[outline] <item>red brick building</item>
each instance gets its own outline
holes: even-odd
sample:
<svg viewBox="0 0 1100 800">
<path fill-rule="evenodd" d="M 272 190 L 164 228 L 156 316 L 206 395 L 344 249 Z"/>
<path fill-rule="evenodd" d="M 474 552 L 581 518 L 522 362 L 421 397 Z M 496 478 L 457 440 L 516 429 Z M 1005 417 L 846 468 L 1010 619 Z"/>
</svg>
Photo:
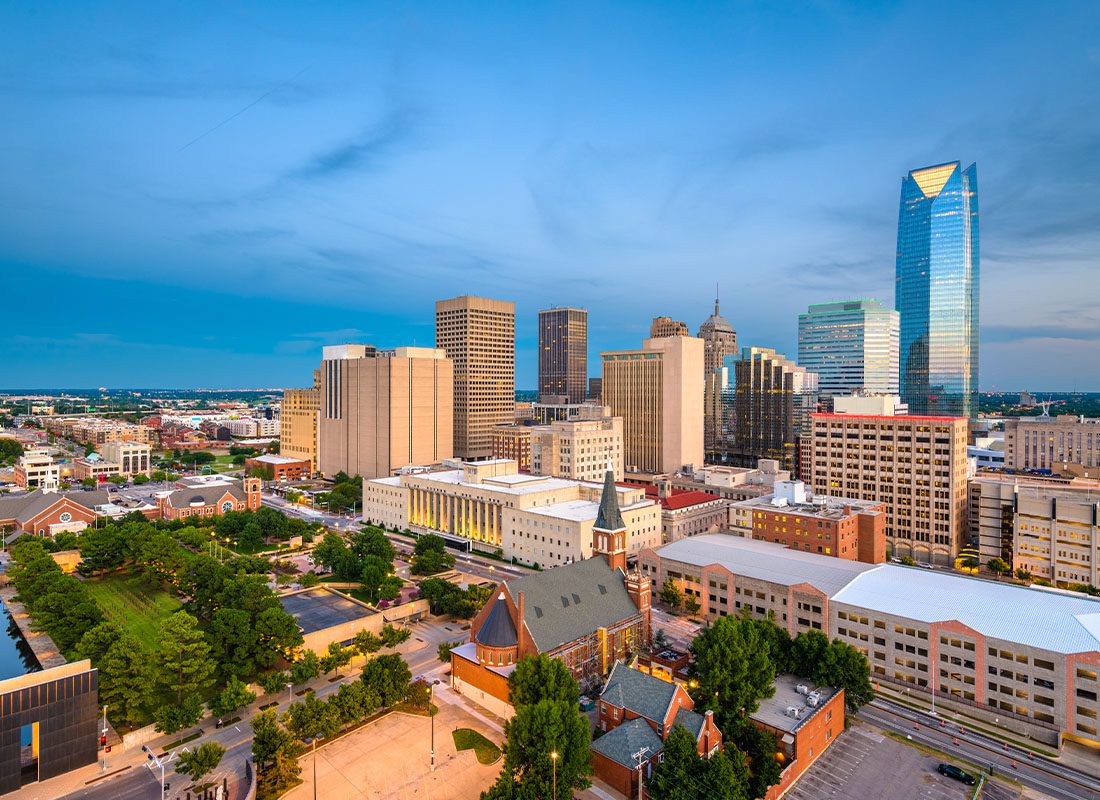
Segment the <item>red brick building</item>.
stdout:
<svg viewBox="0 0 1100 800">
<path fill-rule="evenodd" d="M 781 544 L 796 550 L 873 564 L 882 563 L 886 560 L 886 505 L 882 502 L 812 494 L 802 481 L 776 482 L 776 494 L 734 503 L 730 508 L 730 528 L 736 533 Z"/>
<path fill-rule="evenodd" d="M 626 574 L 627 530 L 620 513 L 613 477 L 608 472 L 593 533 L 594 557 L 498 584 L 495 598 L 471 621 L 470 642 L 451 650 L 451 687 L 502 717 L 511 716 L 507 680 L 519 659 L 542 653 L 564 661 L 583 689 L 596 685 L 619 660 L 624 660 L 648 645 L 650 628 L 650 582 L 635 572 Z"/>
<path fill-rule="evenodd" d="M 165 493 L 157 498 L 158 511 L 163 519 L 169 520 L 201 516 L 219 516 L 230 511 L 257 510 L 261 507 L 261 480 L 247 477 L 239 484 L 219 485 L 180 489 Z"/>
<path fill-rule="evenodd" d="M 659 760 L 665 740 L 676 726 L 684 726 L 696 739 L 700 757 L 709 757 L 718 751 L 722 738 L 710 710 L 701 715 L 695 712 L 693 701 L 682 685 L 665 681 L 619 663 L 614 666 L 600 698 L 598 709 L 601 736 L 593 741 L 591 747 L 593 768 L 596 776 L 628 797 L 636 797 L 639 767 L 644 781 L 648 779 Z"/>
<path fill-rule="evenodd" d="M 761 701 L 759 709 L 750 717 L 754 724 L 773 733 L 779 742 L 777 757 L 783 766 L 780 781 L 769 789 L 763 800 L 775 800 L 786 792 L 815 760 L 820 757 L 844 729 L 844 690 L 825 687 L 815 688 L 808 682 L 787 674 L 777 676 L 774 685 L 776 694 Z"/>
<path fill-rule="evenodd" d="M 311 474 L 311 463 L 309 459 L 301 460 L 278 455 L 267 454 L 250 458 L 245 461 L 246 469 L 251 473 L 254 469 L 270 470 L 271 480 L 278 481 L 288 481 L 309 478 Z"/>
<path fill-rule="evenodd" d="M 19 531 L 41 535 L 51 535 L 61 530 L 74 530 L 93 523 L 97 516 L 96 507 L 109 503 L 108 493 L 104 491 L 80 491 L 65 493 L 37 490 L 23 494 L 0 496 L 0 530 L 14 532 Z"/>
</svg>

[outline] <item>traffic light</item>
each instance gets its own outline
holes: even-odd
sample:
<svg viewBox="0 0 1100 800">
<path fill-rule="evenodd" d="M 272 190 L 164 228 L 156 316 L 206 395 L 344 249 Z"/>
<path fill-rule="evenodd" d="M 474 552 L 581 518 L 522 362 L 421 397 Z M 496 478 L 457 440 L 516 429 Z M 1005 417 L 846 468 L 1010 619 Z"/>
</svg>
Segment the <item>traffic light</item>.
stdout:
<svg viewBox="0 0 1100 800">
<path fill-rule="evenodd" d="M 99 737 L 99 743 L 100 747 L 106 747 L 106 744 L 107 738 L 104 734 Z"/>
<path fill-rule="evenodd" d="M 144 752 L 148 753 L 149 749 L 147 745 L 142 745 L 141 747 L 141 751 Z"/>
</svg>

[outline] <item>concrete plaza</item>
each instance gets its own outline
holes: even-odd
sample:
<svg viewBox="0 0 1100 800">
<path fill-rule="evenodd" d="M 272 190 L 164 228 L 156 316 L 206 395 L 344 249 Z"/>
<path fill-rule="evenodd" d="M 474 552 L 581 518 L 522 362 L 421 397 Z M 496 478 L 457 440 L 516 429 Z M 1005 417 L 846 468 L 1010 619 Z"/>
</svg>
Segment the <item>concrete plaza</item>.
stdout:
<svg viewBox="0 0 1100 800">
<path fill-rule="evenodd" d="M 330 800 L 448 800 L 454 798 L 475 798 L 495 781 L 502 762 L 481 766 L 472 750 L 456 751 L 451 733 L 460 726 L 477 730 L 499 746 L 503 742 L 499 724 L 476 709 L 467 707 L 463 698 L 455 697 L 445 685 L 437 686 L 436 697 L 435 738 L 436 770 L 430 770 L 431 724 L 430 718 L 400 713 L 393 713 L 317 750 L 317 796 Z M 307 751 L 300 759 L 303 783 L 285 796 L 286 800 L 309 800 L 313 798 L 313 755 Z"/>
</svg>

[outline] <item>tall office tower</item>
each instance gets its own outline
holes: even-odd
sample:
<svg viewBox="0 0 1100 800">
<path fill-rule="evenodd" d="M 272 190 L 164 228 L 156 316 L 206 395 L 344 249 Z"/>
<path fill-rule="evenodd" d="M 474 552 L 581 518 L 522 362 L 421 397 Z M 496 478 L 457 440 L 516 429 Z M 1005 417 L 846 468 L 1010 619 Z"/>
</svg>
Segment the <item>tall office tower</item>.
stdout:
<svg viewBox="0 0 1100 800">
<path fill-rule="evenodd" d="M 650 332 L 650 338 L 658 338 L 672 336 L 679 336 L 690 337 L 689 327 L 683 322 L 673 320 L 669 317 L 656 317 L 652 320 Z"/>
<path fill-rule="evenodd" d="M 602 352 L 602 396 L 612 415 L 623 418 L 623 460 L 627 472 L 675 472 L 688 463 L 700 467 L 703 462 L 703 386 L 699 379 L 703 369 L 704 345 L 702 340 L 687 335 L 645 339 L 641 350 Z"/>
<path fill-rule="evenodd" d="M 979 262 L 978 188 L 975 164 L 963 171 L 958 161 L 912 171 L 902 180 L 896 261 L 896 307 L 900 314 L 900 377 L 902 397 L 913 414 L 976 417 L 979 363 Z"/>
<path fill-rule="evenodd" d="M 799 315 L 798 348 L 798 364 L 818 375 L 821 395 L 846 396 L 858 392 L 895 395 L 899 394 L 899 315 L 897 311 L 885 308 L 877 300 L 859 300 L 810 305 L 807 313 Z"/>
<path fill-rule="evenodd" d="M 589 378 L 588 387 L 588 398 L 586 399 L 602 402 L 602 378 L 598 377 Z"/>
<path fill-rule="evenodd" d="M 452 456 L 453 434 L 454 368 L 442 349 L 406 347 L 382 352 L 369 345 L 346 344 L 324 347 L 321 366 L 320 409 L 318 437 L 318 458 L 322 475 L 331 476 L 341 471 L 366 478 L 388 477 L 404 466 L 435 464 Z"/>
<path fill-rule="evenodd" d="M 960 417 L 898 416 L 887 414 L 846 413 L 848 398 L 839 398 L 836 404 L 841 413 L 813 414 L 806 450 L 804 477 L 818 494 L 842 495 L 886 504 L 886 538 L 894 557 L 909 556 L 919 561 L 951 566 L 965 543 L 967 528 L 967 419 Z"/>
<path fill-rule="evenodd" d="M 539 349 L 538 374 L 538 390 L 540 399 L 554 396 L 566 398 L 568 403 L 579 403 L 586 399 L 587 389 L 587 310 L 574 308 L 555 308 L 539 311 L 538 324 Z"/>
<path fill-rule="evenodd" d="M 700 326 L 698 335 L 704 342 L 704 447 L 708 458 L 713 459 L 717 451 L 721 422 L 721 400 L 726 376 L 717 372 L 722 369 L 724 357 L 737 354 L 737 341 L 735 329 L 720 312 L 719 299 L 716 295 L 714 313 Z"/>
<path fill-rule="evenodd" d="M 731 437 L 726 459 L 734 466 L 755 467 L 759 459 L 775 459 L 783 470 L 798 470 L 799 438 L 809 430 L 810 414 L 816 411 L 818 395 L 818 379 L 816 374 L 797 365 L 772 349 L 746 346 L 734 366 L 732 419 L 727 422 Z"/>
<path fill-rule="evenodd" d="M 320 403 L 320 370 L 314 370 L 313 387 L 308 389 L 288 389 L 284 391 L 281 411 L 280 454 L 286 457 L 309 461 L 311 471 L 317 471 L 319 467 L 317 455 Z"/>
<path fill-rule="evenodd" d="M 513 422 L 515 411 L 515 303 L 465 295 L 436 302 L 436 347 L 443 349 L 454 366 L 454 456 L 466 459 L 489 457 L 493 450 L 492 426 Z"/>
</svg>

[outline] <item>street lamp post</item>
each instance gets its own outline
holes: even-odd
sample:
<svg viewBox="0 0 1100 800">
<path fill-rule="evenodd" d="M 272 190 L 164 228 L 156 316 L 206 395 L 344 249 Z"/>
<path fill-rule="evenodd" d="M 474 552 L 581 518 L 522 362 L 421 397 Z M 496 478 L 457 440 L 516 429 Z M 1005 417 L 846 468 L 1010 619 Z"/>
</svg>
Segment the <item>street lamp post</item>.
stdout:
<svg viewBox="0 0 1100 800">
<path fill-rule="evenodd" d="M 107 769 L 107 761 L 106 738 L 108 732 L 106 715 L 108 706 L 105 704 L 103 707 L 103 718 L 101 740 L 103 748 L 103 757 L 102 770 L 104 773 Z"/>
<path fill-rule="evenodd" d="M 553 795 L 554 800 L 557 800 L 556 779 L 556 766 L 559 754 L 556 750 L 551 752 L 552 767 L 553 773 Z"/>
<path fill-rule="evenodd" d="M 429 702 L 428 711 L 431 722 L 431 747 L 430 751 L 431 761 L 431 770 L 434 771 L 435 767 L 434 729 L 434 715 L 432 712 L 432 705 L 434 698 L 434 686 L 441 682 L 437 679 L 429 683 Z"/>
<path fill-rule="evenodd" d="M 163 759 L 158 758 L 147 745 L 142 745 L 142 750 L 147 753 L 147 757 L 148 761 L 147 766 L 152 770 L 158 766 L 160 770 L 160 790 L 161 800 L 165 800 L 166 791 L 165 776 L 165 768 L 175 756 L 176 752 Z M 189 752 L 188 748 L 182 748 L 179 753 Z"/>
<path fill-rule="evenodd" d="M 312 737 L 312 749 L 313 771 L 313 788 L 314 800 L 317 800 L 317 773 L 316 750 L 316 745 L 318 740 L 324 738 L 321 734 Z"/>
<path fill-rule="evenodd" d="M 286 685 L 288 692 L 288 706 L 293 703 L 292 684 L 288 682 Z"/>
</svg>

